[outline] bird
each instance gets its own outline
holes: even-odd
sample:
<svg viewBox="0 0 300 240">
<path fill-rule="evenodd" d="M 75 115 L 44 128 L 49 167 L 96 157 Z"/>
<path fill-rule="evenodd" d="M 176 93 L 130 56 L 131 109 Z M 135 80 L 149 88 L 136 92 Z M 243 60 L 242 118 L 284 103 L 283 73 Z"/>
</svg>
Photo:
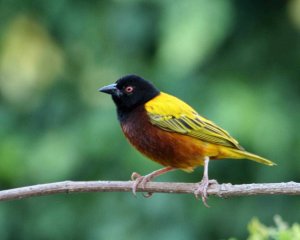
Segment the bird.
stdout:
<svg viewBox="0 0 300 240">
<path fill-rule="evenodd" d="M 132 174 L 131 178 L 134 182 L 131 190 L 135 196 L 138 185 L 144 188 L 146 184 L 154 178 L 165 173 L 178 169 L 188 172 L 192 172 L 196 168 L 200 166 L 204 166 L 204 172 L 202 178 L 194 192 L 196 198 L 201 197 L 204 205 L 208 207 L 207 200 L 207 190 L 210 185 L 216 183 L 216 180 L 210 180 L 208 176 L 208 168 L 210 160 L 229 158 L 234 159 L 246 159 L 255 161 L 270 166 L 276 165 L 275 163 L 267 159 L 246 151 L 229 133 L 211 121 L 203 117 L 188 104 L 176 97 L 161 91 L 150 82 L 137 75 L 131 74 L 120 78 L 114 83 L 97 89 L 103 93 L 110 94 L 114 103 L 116 106 L 117 116 L 124 134 L 127 139 L 137 150 L 150 159 L 164 166 L 160 169 L 143 176 L 135 172 Z"/>
</svg>

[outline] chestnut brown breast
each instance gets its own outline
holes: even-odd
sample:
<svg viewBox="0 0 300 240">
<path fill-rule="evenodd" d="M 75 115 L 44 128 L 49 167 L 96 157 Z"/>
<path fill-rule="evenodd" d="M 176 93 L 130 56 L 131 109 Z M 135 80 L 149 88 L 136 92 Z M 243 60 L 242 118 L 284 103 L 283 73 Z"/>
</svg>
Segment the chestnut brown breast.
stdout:
<svg viewBox="0 0 300 240">
<path fill-rule="evenodd" d="M 135 148 L 151 159 L 165 166 L 169 166 L 182 169 L 187 171 L 191 171 L 196 167 L 203 164 L 204 153 L 209 152 L 210 144 L 203 142 L 200 140 L 184 135 L 173 132 L 169 132 L 161 129 L 151 124 L 147 114 L 143 106 L 141 106 L 132 111 L 121 123 L 122 129 L 126 137 Z"/>
</svg>

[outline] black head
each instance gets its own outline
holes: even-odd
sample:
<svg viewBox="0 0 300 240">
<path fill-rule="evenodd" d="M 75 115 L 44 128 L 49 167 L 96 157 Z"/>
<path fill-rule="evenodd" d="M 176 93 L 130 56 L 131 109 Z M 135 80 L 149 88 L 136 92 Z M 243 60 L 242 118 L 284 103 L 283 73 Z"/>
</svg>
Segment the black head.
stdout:
<svg viewBox="0 0 300 240">
<path fill-rule="evenodd" d="M 100 88 L 99 91 L 105 93 L 110 94 L 118 109 L 118 111 L 128 112 L 145 103 L 159 94 L 159 90 L 154 87 L 151 83 L 138 76 L 134 75 L 127 75 L 117 80 L 116 83 Z"/>
</svg>

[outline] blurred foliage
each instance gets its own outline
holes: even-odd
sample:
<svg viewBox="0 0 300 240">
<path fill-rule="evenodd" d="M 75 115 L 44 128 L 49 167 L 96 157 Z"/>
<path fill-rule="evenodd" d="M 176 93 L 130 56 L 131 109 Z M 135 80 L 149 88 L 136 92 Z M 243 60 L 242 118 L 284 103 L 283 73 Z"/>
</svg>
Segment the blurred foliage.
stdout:
<svg viewBox="0 0 300 240">
<path fill-rule="evenodd" d="M 268 227 L 261 223 L 257 218 L 253 218 L 250 222 L 248 226 L 249 235 L 247 239 L 250 240 L 293 240 L 300 239 L 300 226 L 298 223 L 294 223 L 291 227 L 285 222 L 284 222 L 280 216 L 276 215 L 274 218 L 275 223 L 275 227 Z M 237 240 L 234 238 L 230 238 L 230 240 Z"/>
<path fill-rule="evenodd" d="M 210 166 L 210 176 L 221 182 L 238 183 L 300 181 L 300 134 L 299 130 L 300 110 L 300 0 L 279 1 L 208 1 L 200 0 L 180 1 L 136 0 L 86 1 L 56 0 L 50 1 L 22 0 L 0 1 L 0 187 L 4 189 L 32 184 L 65 180 L 127 180 L 133 171 L 145 174 L 161 167 L 138 154 L 125 140 L 118 124 L 113 103 L 108 96 L 97 92 L 98 88 L 114 81 L 125 74 L 134 73 L 154 82 L 159 88 L 185 100 L 201 113 L 227 130 L 248 150 L 275 161 L 279 166 L 271 168 L 247 161 L 235 161 L 231 160 L 212 162 Z M 192 196 L 156 194 L 150 199 L 134 198 L 130 193 L 92 193 L 54 196 L 0 203 L 0 240 L 15 239 L 227 239 L 232 236 L 242 239 L 246 238 L 245 225 L 254 216 L 271 225 L 272 216 L 277 213 L 289 222 L 299 221 L 299 215 L 295 209 L 300 209 L 300 200 L 294 196 L 276 196 L 237 198 L 228 200 L 213 198 L 209 199 L 210 209 L 206 208 Z M 162 176 L 159 180 L 196 182 L 202 178 L 202 168 L 198 168 L 192 175 L 179 171 Z"/>
</svg>

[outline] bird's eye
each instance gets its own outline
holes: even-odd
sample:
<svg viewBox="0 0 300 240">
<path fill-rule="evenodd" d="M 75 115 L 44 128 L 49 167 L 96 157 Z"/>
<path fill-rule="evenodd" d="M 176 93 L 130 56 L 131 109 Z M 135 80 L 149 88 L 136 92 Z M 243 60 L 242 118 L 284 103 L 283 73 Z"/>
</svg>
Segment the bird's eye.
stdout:
<svg viewBox="0 0 300 240">
<path fill-rule="evenodd" d="M 128 93 L 132 93 L 134 89 L 132 86 L 128 86 L 126 87 L 125 88 L 125 92 Z"/>
</svg>

